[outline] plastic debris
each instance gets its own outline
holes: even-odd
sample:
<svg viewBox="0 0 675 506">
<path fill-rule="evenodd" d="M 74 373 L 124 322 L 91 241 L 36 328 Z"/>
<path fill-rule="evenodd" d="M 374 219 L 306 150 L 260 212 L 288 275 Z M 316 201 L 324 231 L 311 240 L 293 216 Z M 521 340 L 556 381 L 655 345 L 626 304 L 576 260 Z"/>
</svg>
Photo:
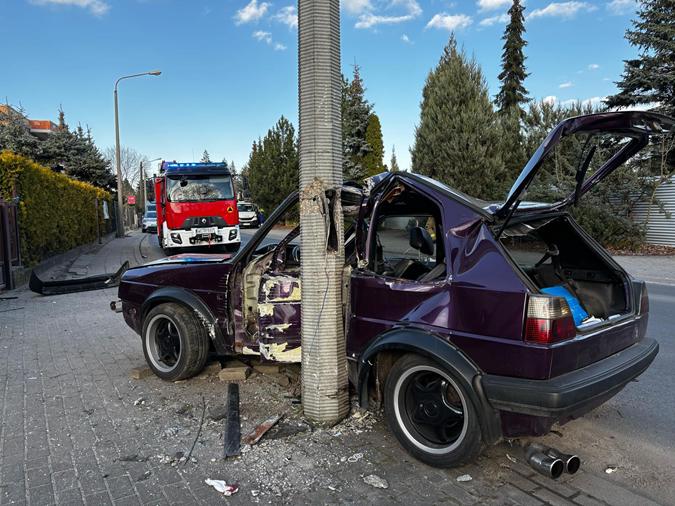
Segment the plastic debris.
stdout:
<svg viewBox="0 0 675 506">
<path fill-rule="evenodd" d="M 461 482 L 467 482 L 472 481 L 472 479 L 471 475 L 467 474 L 463 474 L 465 475 L 461 475 L 456 478 L 456 481 Z"/>
<path fill-rule="evenodd" d="M 217 491 L 221 493 L 225 496 L 230 496 L 237 492 L 239 488 L 238 484 L 229 485 L 223 480 L 206 479 L 205 482 L 208 485 L 213 487 Z"/>
<path fill-rule="evenodd" d="M 355 463 L 364 457 L 363 453 L 355 453 L 346 460 L 351 463 Z"/>
<path fill-rule="evenodd" d="M 617 471 L 618 470 L 617 466 L 616 466 L 611 465 L 606 467 L 605 472 L 607 474 L 611 474 Z"/>
<path fill-rule="evenodd" d="M 384 479 L 376 475 L 372 474 L 364 477 L 363 479 L 364 483 L 376 488 L 387 489 L 389 486 L 388 482 Z"/>
<path fill-rule="evenodd" d="M 242 439 L 243 443 L 248 445 L 252 445 L 257 443 L 282 417 L 279 415 L 274 415 L 269 418 L 260 424 L 252 431 Z"/>
<path fill-rule="evenodd" d="M 513 457 L 507 453 L 506 455 L 507 459 L 513 463 L 517 463 L 517 459 Z"/>
</svg>

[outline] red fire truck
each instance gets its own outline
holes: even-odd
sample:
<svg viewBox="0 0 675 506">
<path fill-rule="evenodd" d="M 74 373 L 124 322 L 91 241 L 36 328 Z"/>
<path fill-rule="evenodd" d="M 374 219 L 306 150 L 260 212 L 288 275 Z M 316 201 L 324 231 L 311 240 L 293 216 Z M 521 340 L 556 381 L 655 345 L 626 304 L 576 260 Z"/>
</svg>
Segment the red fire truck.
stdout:
<svg viewBox="0 0 675 506">
<path fill-rule="evenodd" d="M 240 246 L 239 220 L 234 185 L 227 164 L 223 163 L 188 163 L 162 162 L 159 177 L 155 178 L 155 191 L 157 206 L 157 229 L 160 245 L 168 256 L 181 248 L 208 248 L 214 251 L 234 251 Z"/>
</svg>

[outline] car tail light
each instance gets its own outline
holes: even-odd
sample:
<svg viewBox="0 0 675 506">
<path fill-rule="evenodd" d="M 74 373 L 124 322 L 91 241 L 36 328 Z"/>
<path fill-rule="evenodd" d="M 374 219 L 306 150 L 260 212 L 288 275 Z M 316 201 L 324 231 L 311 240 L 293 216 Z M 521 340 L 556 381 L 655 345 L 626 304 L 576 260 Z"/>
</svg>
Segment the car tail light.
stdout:
<svg viewBox="0 0 675 506">
<path fill-rule="evenodd" d="M 566 300 L 562 297 L 539 295 L 530 295 L 528 299 L 527 316 L 525 326 L 525 341 L 541 344 L 548 344 L 572 338 L 576 335 L 576 328 L 572 314 Z"/>
<path fill-rule="evenodd" d="M 642 283 L 641 291 L 640 300 L 639 314 L 647 314 L 649 311 L 649 300 L 647 287 L 646 283 Z"/>
</svg>

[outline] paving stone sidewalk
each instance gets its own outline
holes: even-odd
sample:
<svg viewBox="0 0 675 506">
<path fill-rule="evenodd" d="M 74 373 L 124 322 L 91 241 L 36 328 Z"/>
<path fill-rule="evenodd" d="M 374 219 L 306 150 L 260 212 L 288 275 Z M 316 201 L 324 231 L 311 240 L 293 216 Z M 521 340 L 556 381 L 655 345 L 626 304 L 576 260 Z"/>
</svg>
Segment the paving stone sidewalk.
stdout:
<svg viewBox="0 0 675 506">
<path fill-rule="evenodd" d="M 497 504 L 642 505 L 657 504 L 638 491 L 630 490 L 607 477 L 584 470 L 555 482 L 536 475 L 527 467 L 506 457 L 514 453 L 505 443 L 487 450 L 477 463 L 454 470 L 433 469 L 414 460 L 398 446 L 379 414 L 357 412 L 332 429 L 314 429 L 305 423 L 295 398 L 297 385 L 281 386 L 274 378 L 256 373 L 240 384 L 242 431 L 244 435 L 271 414 L 284 414 L 281 424 L 257 445 L 245 447 L 239 458 L 222 460 L 224 423 L 218 410 L 225 404 L 226 384 L 218 380 L 215 370 L 185 382 L 165 383 L 153 376 L 138 380 L 130 379 L 131 369 L 145 365 L 139 339 L 108 306 L 116 296 L 115 289 L 49 297 L 39 296 L 24 289 L 0 294 L 14 299 L 0 300 L 0 505 L 9 504 L 250 504 Z M 239 484 L 239 491 L 227 499 L 203 482 L 207 477 Z M 370 474 L 386 480 L 387 488 L 376 488 L 363 481 Z M 458 476 L 471 475 L 471 481 L 457 482 Z M 562 438 L 561 449 L 571 450 Z M 192 459 L 186 458 L 193 443 Z"/>
</svg>

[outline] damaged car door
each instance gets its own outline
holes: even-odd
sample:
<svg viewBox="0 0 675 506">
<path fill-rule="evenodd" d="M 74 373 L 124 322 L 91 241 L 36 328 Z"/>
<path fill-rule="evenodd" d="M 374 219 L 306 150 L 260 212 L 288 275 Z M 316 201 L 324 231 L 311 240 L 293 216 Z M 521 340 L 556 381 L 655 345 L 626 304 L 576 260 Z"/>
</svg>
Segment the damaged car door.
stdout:
<svg viewBox="0 0 675 506">
<path fill-rule="evenodd" d="M 298 225 L 274 248 L 269 266 L 261 276 L 258 297 L 257 313 L 258 329 L 258 345 L 261 356 L 268 360 L 280 362 L 301 362 L 300 333 L 301 292 L 300 269 L 300 247 L 297 240 L 300 232 Z"/>
</svg>

